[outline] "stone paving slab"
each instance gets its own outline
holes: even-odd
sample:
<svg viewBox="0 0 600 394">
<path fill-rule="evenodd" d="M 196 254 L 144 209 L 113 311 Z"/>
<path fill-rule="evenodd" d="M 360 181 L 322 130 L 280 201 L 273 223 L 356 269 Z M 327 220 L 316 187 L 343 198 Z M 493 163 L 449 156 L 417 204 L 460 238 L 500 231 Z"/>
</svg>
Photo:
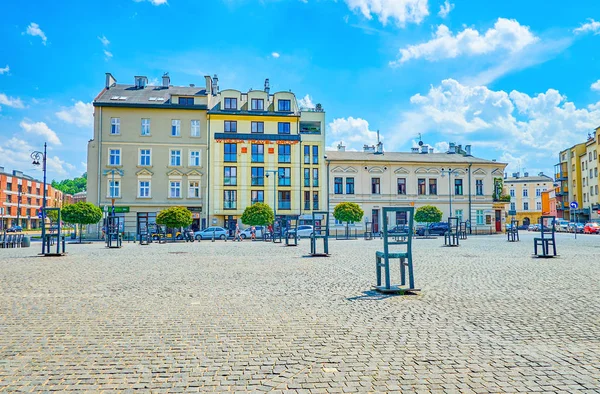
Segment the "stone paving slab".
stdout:
<svg viewBox="0 0 600 394">
<path fill-rule="evenodd" d="M 100 244 L 69 245 L 67 257 L 37 258 L 37 243 L 32 248 L 0 250 L 0 391 L 55 392 L 71 391 L 102 392 L 197 392 L 348 393 L 362 392 L 403 393 L 484 393 L 565 392 L 600 393 L 600 236 L 557 235 L 558 259 L 532 259 L 533 233 L 522 233 L 520 243 L 508 243 L 503 236 L 470 237 L 457 248 L 444 248 L 442 238 L 414 241 L 416 286 L 423 290 L 416 296 L 387 296 L 370 291 L 375 281 L 375 251 L 381 247 L 381 240 L 330 241 L 330 258 L 308 258 L 309 244 L 303 239 L 297 248 L 261 242 L 203 242 L 140 246 L 125 243 L 123 248 L 107 250 Z"/>
</svg>

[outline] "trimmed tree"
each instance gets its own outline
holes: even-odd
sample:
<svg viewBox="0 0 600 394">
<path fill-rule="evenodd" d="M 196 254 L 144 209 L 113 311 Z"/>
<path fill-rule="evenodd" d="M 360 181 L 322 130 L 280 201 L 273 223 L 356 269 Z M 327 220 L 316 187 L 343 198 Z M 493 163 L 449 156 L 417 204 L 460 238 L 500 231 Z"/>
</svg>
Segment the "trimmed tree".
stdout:
<svg viewBox="0 0 600 394">
<path fill-rule="evenodd" d="M 88 202 L 78 202 L 78 203 L 66 205 L 61 211 L 61 219 L 65 222 L 72 224 L 79 224 L 79 243 L 81 243 L 82 230 L 82 226 L 97 223 L 102 219 L 102 212 L 100 208 Z"/>
<path fill-rule="evenodd" d="M 271 207 L 264 203 L 257 202 L 250 206 L 246 207 L 243 214 L 241 217 L 242 224 L 243 223 L 250 226 L 264 226 L 274 222 L 274 213 Z"/>
<path fill-rule="evenodd" d="M 443 212 L 438 208 L 434 206 L 430 205 L 424 205 L 426 206 L 419 207 L 416 211 L 414 219 L 416 222 L 427 223 L 433 223 L 442 221 Z M 428 235 L 428 226 L 425 229 L 425 235 Z"/>
<path fill-rule="evenodd" d="M 159 213 L 156 218 L 156 223 L 160 225 L 164 225 L 168 228 L 176 229 L 182 227 L 187 227 L 191 225 L 193 221 L 192 214 L 187 208 L 179 206 L 174 206 L 176 207 L 171 207 L 164 210 Z M 175 237 L 173 233 L 173 240 Z"/>
<path fill-rule="evenodd" d="M 351 202 L 342 202 L 335 206 L 333 214 L 334 218 L 341 222 L 346 222 L 346 239 L 349 235 L 349 229 L 348 227 L 350 222 L 361 222 L 364 215 L 364 212 L 358 204 Z"/>
</svg>

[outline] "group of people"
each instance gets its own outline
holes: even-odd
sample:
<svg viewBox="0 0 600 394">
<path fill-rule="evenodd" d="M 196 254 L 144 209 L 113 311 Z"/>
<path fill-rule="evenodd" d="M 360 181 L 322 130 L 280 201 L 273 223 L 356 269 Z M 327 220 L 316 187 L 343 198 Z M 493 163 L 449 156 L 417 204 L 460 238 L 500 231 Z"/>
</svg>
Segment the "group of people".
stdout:
<svg viewBox="0 0 600 394">
<path fill-rule="evenodd" d="M 238 241 L 240 242 L 243 240 L 241 236 L 241 231 L 238 223 L 236 226 L 234 234 L 234 241 Z M 252 241 L 256 240 L 256 230 L 255 226 L 251 226 L 250 231 L 250 238 Z"/>
</svg>

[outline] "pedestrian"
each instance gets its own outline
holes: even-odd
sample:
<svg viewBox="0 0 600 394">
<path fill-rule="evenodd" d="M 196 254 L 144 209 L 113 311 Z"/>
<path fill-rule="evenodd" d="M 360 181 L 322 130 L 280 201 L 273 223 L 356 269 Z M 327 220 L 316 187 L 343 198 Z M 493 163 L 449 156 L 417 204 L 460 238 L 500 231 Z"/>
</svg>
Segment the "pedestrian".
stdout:
<svg viewBox="0 0 600 394">
<path fill-rule="evenodd" d="M 234 241 L 240 241 L 241 243 L 241 232 L 239 226 L 239 224 L 236 224 L 235 232 Z"/>
<path fill-rule="evenodd" d="M 251 240 L 254 241 L 256 240 L 256 230 L 255 226 L 252 226 L 251 229 Z"/>
</svg>

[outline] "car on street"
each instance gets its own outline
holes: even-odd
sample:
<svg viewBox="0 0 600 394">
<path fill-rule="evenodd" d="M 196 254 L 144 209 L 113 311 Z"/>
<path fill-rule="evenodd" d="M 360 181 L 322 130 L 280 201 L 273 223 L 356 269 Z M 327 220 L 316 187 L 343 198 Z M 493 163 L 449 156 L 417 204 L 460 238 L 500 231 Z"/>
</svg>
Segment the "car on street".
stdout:
<svg viewBox="0 0 600 394">
<path fill-rule="evenodd" d="M 530 227 L 526 224 L 522 224 L 517 227 L 520 230 L 528 230 L 528 227 Z"/>
<path fill-rule="evenodd" d="M 240 235 L 242 239 L 251 239 L 251 227 L 249 227 L 241 231 Z M 255 226 L 256 234 L 255 232 L 256 238 L 262 238 L 263 236 L 263 232 L 267 230 L 262 226 Z"/>
<path fill-rule="evenodd" d="M 540 229 L 539 224 L 530 224 L 528 227 L 528 231 L 540 231 Z"/>
<path fill-rule="evenodd" d="M 194 239 L 199 240 L 212 239 L 214 234 L 215 239 L 219 239 L 224 240 L 228 237 L 228 230 L 221 227 L 213 226 L 207 228 L 203 230 L 197 231 L 194 234 Z"/>
<path fill-rule="evenodd" d="M 299 225 L 297 228 L 297 233 L 298 238 L 304 238 L 311 237 L 313 233 L 313 226 L 311 225 Z M 295 231 L 296 230 L 292 229 L 286 232 L 287 236 L 291 238 L 292 237 L 294 236 Z"/>
<path fill-rule="evenodd" d="M 397 225 L 388 229 L 388 233 L 391 234 L 404 234 L 408 233 L 409 229 L 408 223 L 403 225 Z"/>
<path fill-rule="evenodd" d="M 567 220 L 561 219 L 559 219 L 555 221 L 555 230 L 558 232 L 568 232 L 568 227 L 569 223 Z"/>
<path fill-rule="evenodd" d="M 429 235 L 443 235 L 450 230 L 447 222 L 440 222 L 438 223 L 432 223 L 430 224 L 426 227 L 421 228 L 417 230 L 417 235 L 420 236 L 424 236 L 427 229 Z"/>
<path fill-rule="evenodd" d="M 596 234 L 600 233 L 600 224 L 599 224 L 595 222 L 588 222 L 590 223 L 586 223 L 583 230 L 583 233 L 588 234 Z"/>
<path fill-rule="evenodd" d="M 13 225 L 15 226 L 12 226 L 5 231 L 9 232 L 22 232 L 22 227 L 18 225 Z"/>
<path fill-rule="evenodd" d="M 583 233 L 584 228 L 584 224 L 580 223 L 575 223 L 571 222 L 570 224 L 569 222 L 569 232 L 574 233 L 572 232 Z"/>
</svg>

